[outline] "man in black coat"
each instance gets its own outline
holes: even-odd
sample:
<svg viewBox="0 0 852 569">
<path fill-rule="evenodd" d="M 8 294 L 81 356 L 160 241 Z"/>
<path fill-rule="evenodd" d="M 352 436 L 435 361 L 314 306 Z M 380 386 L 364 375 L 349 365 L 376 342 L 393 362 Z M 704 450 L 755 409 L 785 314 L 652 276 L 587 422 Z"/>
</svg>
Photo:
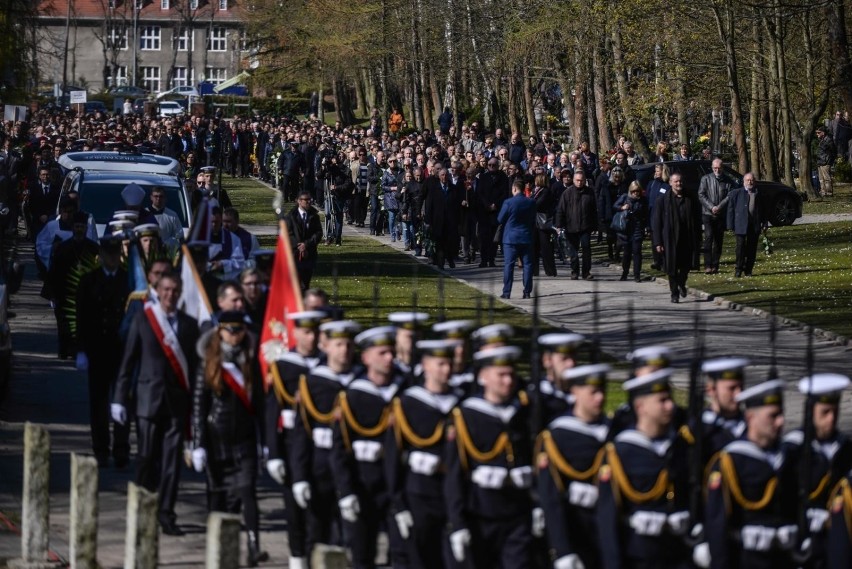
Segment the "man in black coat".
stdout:
<svg viewBox="0 0 852 569">
<path fill-rule="evenodd" d="M 171 124 L 167 124 L 165 128 L 165 134 L 161 135 L 158 141 L 158 148 L 161 155 L 170 157 L 178 160 L 183 152 L 183 143 L 179 134 L 175 132 L 174 128 Z"/>
<path fill-rule="evenodd" d="M 309 191 L 301 191 L 298 196 L 297 207 L 292 209 L 284 218 L 288 231 L 294 259 L 299 277 L 301 288 L 303 292 L 309 288 L 318 255 L 317 248 L 323 237 L 323 231 L 318 212 L 314 207 L 310 205 L 311 196 Z"/>
<path fill-rule="evenodd" d="M 105 237 L 100 240 L 100 267 L 82 276 L 77 290 L 76 313 L 78 346 L 77 367 L 82 371 L 88 369 L 90 420 L 93 451 L 100 466 L 106 466 L 110 453 L 109 394 L 119 370 L 123 346 L 119 332 L 129 292 L 129 282 L 127 272 L 120 266 L 121 240 Z M 129 447 L 128 430 L 116 423 L 112 448 L 115 465 L 120 468 L 127 465 L 129 458 Z"/>
<path fill-rule="evenodd" d="M 43 166 L 38 169 L 38 181 L 29 189 L 27 205 L 30 224 L 30 231 L 33 241 L 49 220 L 55 219 L 60 193 L 60 185 L 51 182 L 51 169 L 47 166 Z"/>
<path fill-rule="evenodd" d="M 692 264 L 692 259 L 696 244 L 696 227 L 700 218 L 700 205 L 698 200 L 685 194 L 680 173 L 673 173 L 669 179 L 672 190 L 656 199 L 652 221 L 653 248 L 663 256 L 666 273 L 668 274 L 672 303 L 679 303 L 679 297 L 686 297 L 687 291 L 685 284 Z"/>
<path fill-rule="evenodd" d="M 481 259 L 480 268 L 489 267 L 495 267 L 496 244 L 494 242 L 494 236 L 498 226 L 497 216 L 504 200 L 510 197 L 510 183 L 506 174 L 498 169 L 499 161 L 495 156 L 487 161 L 487 171 L 480 174 L 477 181 L 476 196 L 478 203 L 476 209 L 478 220 L 479 239 L 481 251 Z"/>
<path fill-rule="evenodd" d="M 736 239 L 736 262 L 735 275 L 738 279 L 744 274 L 751 277 L 754 266 L 759 236 L 761 232 L 767 225 L 763 215 L 765 206 L 764 196 L 757 191 L 754 173 L 746 173 L 743 178 L 743 187 L 733 190 L 730 195 L 727 213 L 727 228 L 735 233 Z"/>
<path fill-rule="evenodd" d="M 434 252 L 433 263 L 443 270 L 445 262 L 449 264 L 450 269 L 455 267 L 455 260 L 459 247 L 459 218 L 461 206 L 462 195 L 458 188 L 450 182 L 448 171 L 444 168 L 439 168 L 436 176 L 428 178 L 425 184 L 424 224 L 434 243 Z"/>
<path fill-rule="evenodd" d="M 155 286 L 159 302 L 155 304 L 150 302 L 135 317 L 131 324 L 117 380 L 111 411 L 112 419 L 120 424 L 127 423 L 127 409 L 133 376 L 138 367 L 138 378 L 135 385 L 136 414 L 138 419 L 138 457 L 136 483 L 150 491 L 158 492 L 159 507 L 158 518 L 164 534 L 171 535 L 183 535 L 183 531 L 177 526 L 174 508 L 178 490 L 183 442 L 190 415 L 192 381 L 195 376 L 197 361 L 195 346 L 199 337 L 197 320 L 177 310 L 177 301 L 182 290 L 179 276 L 163 275 Z"/>
<path fill-rule="evenodd" d="M 598 226 L 598 217 L 596 200 L 594 190 L 586 184 L 585 173 L 580 169 L 573 174 L 573 184 L 564 191 L 557 205 L 554 220 L 554 226 L 558 229 L 564 229 L 566 237 L 571 246 L 571 260 L 572 280 L 577 280 L 581 274 L 583 279 L 590 280 L 594 278 L 591 274 L 591 234 Z M 582 251 L 582 267 L 578 255 Z"/>
</svg>

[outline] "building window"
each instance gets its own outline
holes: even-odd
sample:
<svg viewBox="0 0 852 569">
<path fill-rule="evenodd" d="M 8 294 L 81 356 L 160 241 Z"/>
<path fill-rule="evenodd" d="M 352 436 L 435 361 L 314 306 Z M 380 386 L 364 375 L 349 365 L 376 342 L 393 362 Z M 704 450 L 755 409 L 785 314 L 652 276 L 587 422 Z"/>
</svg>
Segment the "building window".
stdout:
<svg viewBox="0 0 852 569">
<path fill-rule="evenodd" d="M 249 51 L 250 47 L 249 37 L 246 29 L 241 29 L 239 33 L 239 43 L 241 51 Z"/>
<path fill-rule="evenodd" d="M 161 48 L 161 28 L 158 26 L 143 26 L 140 31 L 140 50 L 148 50 L 159 51 Z"/>
<path fill-rule="evenodd" d="M 168 0 L 161 0 L 161 10 L 169 10 L 170 5 L 169 7 L 170 1 Z"/>
<path fill-rule="evenodd" d="M 108 42 L 108 48 L 124 50 L 128 49 L 128 43 L 127 30 L 126 26 L 118 25 L 113 25 L 108 28 L 107 40 Z"/>
<path fill-rule="evenodd" d="M 188 28 L 184 28 L 181 33 L 177 38 L 176 45 L 177 43 L 177 50 L 182 52 L 194 50 L 194 34 L 192 29 Z"/>
<path fill-rule="evenodd" d="M 135 6 L 136 10 L 140 10 L 143 8 L 144 0 L 136 0 L 135 2 Z"/>
<path fill-rule="evenodd" d="M 225 27 L 213 27 L 209 33 L 208 50 L 211 51 L 221 52 L 226 51 L 227 45 L 227 33 Z"/>
<path fill-rule="evenodd" d="M 199 1 L 197 0 L 190 0 L 189 4 L 190 10 L 197 10 L 199 6 Z"/>
<path fill-rule="evenodd" d="M 218 2 L 219 10 L 222 11 L 226 11 L 228 8 L 228 1 L 226 0 L 219 0 Z"/>
<path fill-rule="evenodd" d="M 207 67 L 206 70 L 206 80 L 213 85 L 217 85 L 227 80 L 227 68 Z"/>
<path fill-rule="evenodd" d="M 114 9 L 115 7 L 115 0 L 108 0 L 108 8 L 110 9 Z"/>
<path fill-rule="evenodd" d="M 194 82 L 194 70 L 188 75 L 186 67 L 175 67 L 172 82 L 172 88 L 187 86 L 192 86 Z"/>
<path fill-rule="evenodd" d="M 160 67 L 151 67 L 143 66 L 141 68 L 144 88 L 152 92 L 160 92 Z"/>
<path fill-rule="evenodd" d="M 118 86 L 124 86 L 128 85 L 127 76 L 127 66 L 118 66 L 115 71 L 115 84 Z"/>
</svg>

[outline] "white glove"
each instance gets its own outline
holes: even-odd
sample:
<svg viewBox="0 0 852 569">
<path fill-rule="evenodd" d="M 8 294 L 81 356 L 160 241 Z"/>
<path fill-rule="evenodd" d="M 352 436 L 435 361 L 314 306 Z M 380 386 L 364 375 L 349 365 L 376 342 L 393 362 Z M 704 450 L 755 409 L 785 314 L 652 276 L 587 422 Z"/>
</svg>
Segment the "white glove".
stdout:
<svg viewBox="0 0 852 569">
<path fill-rule="evenodd" d="M 531 530 L 533 537 L 540 538 L 544 536 L 546 524 L 543 509 L 538 507 L 537 507 L 532 510 L 532 519 Z"/>
<path fill-rule="evenodd" d="M 75 366 L 78 371 L 87 371 L 89 367 L 89 362 L 86 353 L 81 351 L 77 353 L 76 357 Z"/>
<path fill-rule="evenodd" d="M 292 490 L 294 498 L 299 507 L 306 510 L 311 499 L 311 490 L 309 482 L 301 481 L 303 482 L 297 482 L 293 484 Z"/>
<path fill-rule="evenodd" d="M 466 554 L 466 548 L 470 545 L 471 537 L 469 529 L 460 529 L 450 534 L 449 538 L 453 556 L 457 562 L 461 563 L 465 560 Z"/>
<path fill-rule="evenodd" d="M 285 480 L 286 468 L 283 460 L 279 459 L 272 459 L 267 462 L 266 467 L 271 478 L 279 484 L 283 485 Z"/>
<path fill-rule="evenodd" d="M 115 403 L 110 404 L 110 411 L 112 420 L 116 423 L 123 425 L 127 422 L 127 414 L 126 409 L 123 405 Z"/>
<path fill-rule="evenodd" d="M 358 516 L 360 511 L 360 507 L 357 496 L 351 493 L 350 495 L 346 496 L 338 501 L 338 505 L 340 510 L 341 518 L 351 523 L 355 523 L 358 519 Z"/>
<path fill-rule="evenodd" d="M 798 527 L 795 525 L 786 525 L 778 528 L 776 534 L 777 541 L 781 549 L 785 550 L 789 550 L 795 547 L 798 533 Z"/>
<path fill-rule="evenodd" d="M 531 488 L 532 482 L 532 467 L 527 466 L 513 468 L 509 471 L 510 477 L 515 487 L 521 489 Z"/>
<path fill-rule="evenodd" d="M 586 569 L 584 564 L 577 554 L 570 554 L 565 556 L 561 557 L 554 562 L 554 569 Z"/>
<path fill-rule="evenodd" d="M 403 539 L 408 539 L 410 535 L 410 530 L 413 526 L 414 521 L 412 515 L 407 509 L 394 515 L 394 518 L 398 527 L 400 535 Z"/>
<path fill-rule="evenodd" d="M 706 569 L 710 568 L 711 556 L 708 542 L 703 542 L 696 545 L 693 550 L 693 561 L 695 565 L 701 569 Z"/>
<path fill-rule="evenodd" d="M 688 528 L 690 517 L 689 511 L 680 511 L 668 515 L 667 519 L 667 523 L 672 533 L 679 536 L 685 534 Z"/>
<path fill-rule="evenodd" d="M 197 448 L 192 450 L 191 459 L 194 470 L 199 473 L 203 472 L 205 468 L 207 461 L 207 457 L 205 448 Z"/>
</svg>

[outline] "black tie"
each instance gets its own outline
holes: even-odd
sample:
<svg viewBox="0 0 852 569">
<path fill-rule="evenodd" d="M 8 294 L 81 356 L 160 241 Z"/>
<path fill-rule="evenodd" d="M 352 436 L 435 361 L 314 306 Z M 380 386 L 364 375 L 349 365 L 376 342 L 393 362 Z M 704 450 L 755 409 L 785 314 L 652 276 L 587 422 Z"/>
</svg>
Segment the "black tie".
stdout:
<svg viewBox="0 0 852 569">
<path fill-rule="evenodd" d="M 302 219 L 304 228 L 307 232 L 308 225 L 307 218 L 307 213 L 302 213 Z"/>
</svg>

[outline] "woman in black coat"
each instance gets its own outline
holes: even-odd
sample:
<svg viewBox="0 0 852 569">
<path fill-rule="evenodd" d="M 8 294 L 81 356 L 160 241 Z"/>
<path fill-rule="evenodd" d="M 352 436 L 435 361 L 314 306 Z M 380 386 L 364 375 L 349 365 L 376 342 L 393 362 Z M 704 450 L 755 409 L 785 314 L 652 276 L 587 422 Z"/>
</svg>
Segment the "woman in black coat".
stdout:
<svg viewBox="0 0 852 569">
<path fill-rule="evenodd" d="M 619 248 L 622 252 L 622 271 L 621 281 L 626 281 L 632 259 L 634 279 L 637 283 L 641 281 L 642 256 L 642 245 L 648 220 L 648 205 L 639 182 L 635 181 L 630 184 L 627 194 L 620 195 L 613 207 L 614 212 L 626 211 L 626 230 L 617 233 L 618 243 Z"/>
<path fill-rule="evenodd" d="M 268 554 L 259 548 L 259 514 L 256 495 L 258 468 L 258 451 L 263 424 L 264 401 L 261 377 L 257 369 L 257 356 L 253 347 L 255 342 L 245 323 L 245 313 L 238 311 L 221 312 L 217 326 L 199 339 L 197 351 L 203 362 L 198 368 L 193 398 L 192 429 L 193 449 L 191 458 L 196 472 L 207 471 L 209 510 L 238 514 L 242 507 L 244 522 L 248 535 L 248 565 L 253 567 L 268 559 Z"/>
<path fill-rule="evenodd" d="M 554 250 L 552 237 L 554 233 L 553 224 L 557 202 L 556 196 L 548 178 L 546 174 L 538 174 L 535 179 L 535 184 L 532 191 L 532 197 L 535 201 L 537 218 L 535 230 L 533 234 L 534 238 L 533 249 L 533 276 L 539 277 L 539 263 L 543 264 L 546 276 L 556 277 L 557 273 L 554 256 Z M 539 220 L 545 220 L 545 226 L 540 225 Z"/>
</svg>

